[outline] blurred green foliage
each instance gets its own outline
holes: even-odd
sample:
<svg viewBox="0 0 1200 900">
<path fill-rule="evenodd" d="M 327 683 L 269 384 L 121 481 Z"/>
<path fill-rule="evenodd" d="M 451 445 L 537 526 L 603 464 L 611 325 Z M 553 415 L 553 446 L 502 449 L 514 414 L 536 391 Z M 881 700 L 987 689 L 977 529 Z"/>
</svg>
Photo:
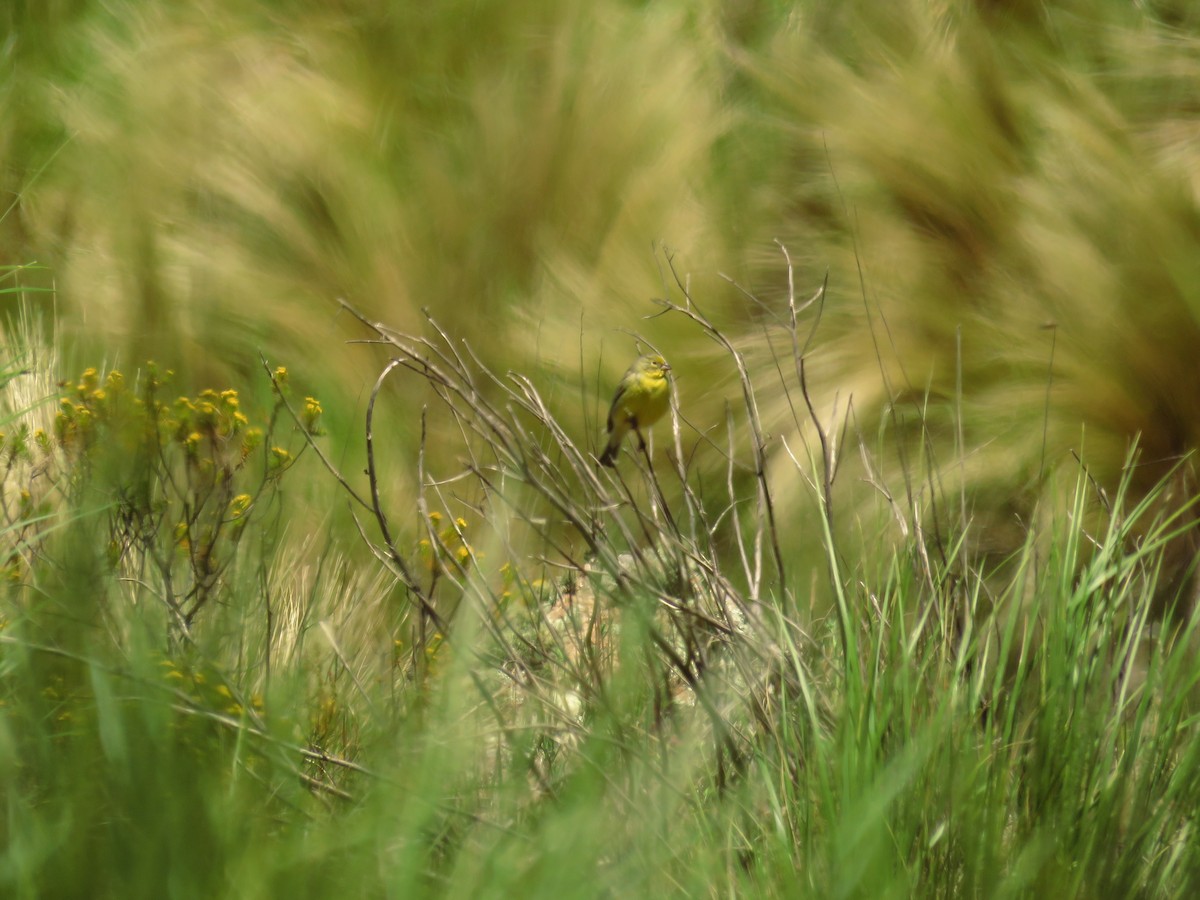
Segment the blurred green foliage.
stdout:
<svg viewBox="0 0 1200 900">
<path fill-rule="evenodd" d="M 1200 19 L 1189 2 L 763 0 L 498 2 L 46 0 L 0 8 L 0 299 L 11 311 L 41 303 L 59 365 L 12 341 L 4 359 L 3 612 L 0 633 L 0 796 L 6 804 L 0 886 L 15 896 L 258 896 L 776 893 L 800 896 L 1190 896 L 1196 888 L 1192 617 L 1200 328 Z M 532 435 L 549 459 L 594 447 L 612 384 L 643 343 L 664 352 L 678 378 L 679 443 L 660 425 L 653 472 L 680 463 L 686 477 L 635 486 L 605 499 L 602 514 L 688 509 L 703 525 L 708 573 L 762 562 L 739 541 L 762 525 L 768 485 L 783 583 L 746 576 L 765 617 L 739 676 L 686 685 L 657 626 L 653 581 L 624 594 L 571 568 L 582 541 L 516 478 L 502 485 L 530 539 L 485 501 L 473 433 L 428 380 L 387 382 L 376 422 L 382 502 L 397 523 L 395 548 L 369 547 L 329 478 L 289 474 L 319 415 L 343 471 L 364 469 L 361 409 L 388 350 L 345 343 L 365 336 L 337 297 L 393 328 L 433 335 L 491 367 L 478 392 L 511 400 L 509 370 L 529 378 L 567 434 Z M 293 368 L 318 397 L 285 421 L 260 357 Z M 135 381 L 125 361 L 152 358 L 179 372 L 178 384 L 234 384 L 238 392 L 167 396 L 160 372 Z M 702 310 L 746 364 L 679 310 L 659 316 L 658 297 Z M 453 634 L 414 612 L 414 590 L 455 623 Z M 254 446 L 241 407 L 277 410 Z M 791 340 L 816 326 L 802 382 Z M 609 535 L 600 546 L 614 561 L 638 544 Z M 685 629 L 687 662 L 711 649 Z M 57 390 L 45 382 L 105 361 Z M 414 585 L 396 578 L 395 558 L 414 566 Z M 836 478 L 817 438 L 836 442 Z"/>
<path fill-rule="evenodd" d="M 1195 733 L 1197 612 L 1151 614 L 1163 558 L 1180 520 L 1157 517 L 1154 497 L 1135 504 L 1127 486 L 1111 499 L 1111 528 L 1098 539 L 1080 527 L 1095 486 L 1079 471 L 1070 514 L 1031 535 L 999 599 L 958 542 L 943 546 L 917 532 L 905 546 L 825 544 L 829 554 L 873 561 L 851 575 L 829 570 L 854 613 L 848 620 L 805 618 L 787 594 L 746 597 L 718 577 L 721 562 L 688 525 L 696 507 L 664 511 L 653 498 L 670 476 L 630 470 L 624 486 L 580 485 L 575 493 L 607 496 L 614 533 L 597 532 L 596 565 L 569 573 L 536 564 L 521 546 L 496 542 L 497 559 L 475 547 L 472 522 L 426 513 L 427 538 L 402 549 L 419 580 L 405 593 L 345 568 L 338 552 L 285 541 L 264 495 L 299 473 L 269 451 L 278 423 L 254 441 L 231 389 L 163 403 L 167 374 L 151 369 L 136 379 L 90 370 L 62 385 L 55 437 L 6 438 L 5 501 L 50 473 L 59 490 L 8 512 L 4 536 L 21 558 L 0 595 L 0 891 L 10 896 L 340 897 L 348 895 L 589 897 L 597 895 L 1012 896 L 1190 896 L 1200 868 L 1189 822 L 1200 798 Z M 495 430 L 490 445 L 498 463 L 480 474 L 514 476 L 542 439 Z M 201 533 L 227 565 L 201 570 L 213 592 L 178 595 Z M 444 630 L 415 641 L 419 590 L 437 599 Z M 624 511 L 636 517 L 643 542 L 624 548 L 616 525 Z M 293 424 L 313 434 L 319 404 L 309 399 Z M 487 411 L 466 391 L 461 420 Z M 248 483 L 260 485 L 245 501 L 224 499 Z M 580 496 L 569 509 L 581 516 L 598 505 Z M 191 514 L 185 532 L 163 526 Z M 532 508 L 513 494 L 518 518 Z"/>
</svg>

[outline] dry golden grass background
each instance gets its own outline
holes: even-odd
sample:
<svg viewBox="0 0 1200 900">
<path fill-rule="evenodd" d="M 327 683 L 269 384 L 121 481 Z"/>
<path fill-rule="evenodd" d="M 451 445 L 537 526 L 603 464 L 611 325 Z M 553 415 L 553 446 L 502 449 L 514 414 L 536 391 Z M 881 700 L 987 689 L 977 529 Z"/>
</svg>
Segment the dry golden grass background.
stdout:
<svg viewBox="0 0 1200 900">
<path fill-rule="evenodd" d="M 809 296 L 828 271 L 830 284 L 808 371 L 818 410 L 853 408 L 857 430 L 876 452 L 879 429 L 928 438 L 947 495 L 969 485 L 968 517 L 988 521 L 998 550 L 1014 546 L 1055 471 L 1076 472 L 1078 452 L 1100 484 L 1114 485 L 1135 439 L 1140 448 L 1137 484 L 1143 490 L 1177 466 L 1178 497 L 1188 494 L 1200 411 L 1200 253 L 1197 28 L 1187 5 L 1108 3 L 737 3 L 445 3 L 434 9 L 382 1 L 165 4 L 67 1 L 8 8 L 0 171 L 11 205 L 0 224 L 2 263 L 41 262 L 54 286 L 58 326 L 68 345 L 127 365 L 152 356 L 198 380 L 245 379 L 258 371 L 260 351 L 321 391 L 332 423 L 355 428 L 381 356 L 344 341 L 364 335 L 334 302 L 338 297 L 397 328 L 421 331 L 423 307 L 495 367 L 530 373 L 583 442 L 596 440 L 607 392 L 645 335 L 671 359 L 697 469 L 721 470 L 724 414 L 737 389 L 734 368 L 681 316 L 649 318 L 665 289 L 663 245 L 705 311 L 746 350 L 761 393 L 773 464 L 785 472 L 798 445 L 795 374 L 779 377 L 768 322 L 784 308 L 786 269 L 777 239 L 794 259 L 797 293 Z M 403 484 L 419 437 L 418 393 L 393 397 L 386 418 Z"/>
</svg>

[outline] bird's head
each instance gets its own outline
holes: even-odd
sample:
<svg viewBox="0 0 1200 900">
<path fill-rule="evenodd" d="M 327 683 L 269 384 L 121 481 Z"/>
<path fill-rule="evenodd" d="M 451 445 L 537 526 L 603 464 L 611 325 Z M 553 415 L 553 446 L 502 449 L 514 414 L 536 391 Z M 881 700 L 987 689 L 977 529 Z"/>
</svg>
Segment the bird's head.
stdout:
<svg viewBox="0 0 1200 900">
<path fill-rule="evenodd" d="M 647 355 L 641 357 L 638 362 L 638 369 L 639 373 L 652 378 L 656 378 L 660 379 L 666 377 L 667 373 L 671 371 L 671 367 L 661 355 Z"/>
</svg>

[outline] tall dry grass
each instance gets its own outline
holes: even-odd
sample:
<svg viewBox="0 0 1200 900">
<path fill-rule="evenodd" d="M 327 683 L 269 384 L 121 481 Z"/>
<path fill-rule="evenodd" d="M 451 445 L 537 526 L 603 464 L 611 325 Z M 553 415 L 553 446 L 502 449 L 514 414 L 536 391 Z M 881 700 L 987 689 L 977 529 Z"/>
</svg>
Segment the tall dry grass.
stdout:
<svg viewBox="0 0 1200 900">
<path fill-rule="evenodd" d="M 60 297 L 77 331 L 134 345 L 140 356 L 170 340 L 189 364 L 242 367 L 258 348 L 295 354 L 319 352 L 329 379 L 357 382 L 362 373 L 329 336 L 342 333 L 334 302 L 339 296 L 391 321 L 413 327 L 428 306 L 499 362 L 540 357 L 547 365 L 577 367 L 582 330 L 592 362 L 603 339 L 619 341 L 622 360 L 630 348 L 618 335 L 658 284 L 651 244 L 664 239 L 700 258 L 719 253 L 723 238 L 704 206 L 709 150 L 727 117 L 714 88 L 716 48 L 701 45 L 682 3 L 643 11 L 623 4 L 448 4 L 431 11 L 386 3 L 257 5 L 211 2 L 174 9 L 132 3 L 76 5 L 40 47 L 71 46 L 71 64 L 50 68 L 51 83 L 15 87 L 13 100 L 35 107 L 30 117 L 58 139 L 14 149 L 12 165 L 24 167 L 20 213 L 31 247 L 53 264 Z M 15 28 L 19 48 L 38 39 L 32 11 Z"/>
<path fill-rule="evenodd" d="M 982 524 L 981 545 L 1002 555 L 1019 547 L 1030 524 L 1068 496 L 1080 458 L 1098 485 L 1111 493 L 1126 472 L 1138 494 L 1167 477 L 1172 486 L 1159 498 L 1167 509 L 1186 502 L 1195 488 L 1197 372 L 1192 361 L 1200 334 L 1200 269 L 1195 108 L 1197 33 L 1162 10 L 1123 4 L 1012 5 L 907 3 L 882 11 L 869 4 L 808 4 L 745 61 L 764 88 L 781 152 L 771 173 L 758 254 L 763 298 L 782 296 L 785 265 L 766 239 L 780 236 L 794 256 L 796 280 L 814 284 L 830 272 L 824 335 L 812 361 L 813 385 L 823 404 L 853 402 L 854 427 L 872 448 L 885 422 L 898 439 L 874 460 L 894 474 L 911 459 L 929 455 L 939 482 L 909 487 L 930 503 L 968 491 L 959 517 Z M 789 401 L 780 391 L 764 415 L 773 423 L 790 421 Z M 1179 543 L 1172 566 L 1182 575 L 1196 546 L 1190 537 Z M 776 466 L 791 467 L 784 451 L 775 451 Z"/>
<path fill-rule="evenodd" d="M 1169 474 L 1166 508 L 1188 495 L 1194 483 L 1196 299 L 1195 23 L 1180 5 L 910 3 L 692 4 L 441 4 L 435 13 L 380 2 L 240 4 L 211 0 L 183 8 L 79 1 L 9 10 L 3 175 L 15 202 L 3 220 L 5 261 L 49 264 L 68 341 L 142 359 L 167 352 L 172 365 L 201 373 L 256 371 L 260 349 L 276 364 L 310 359 L 335 432 L 347 433 L 375 361 L 341 341 L 356 332 L 334 302 L 340 297 L 397 327 L 418 328 L 424 306 L 496 367 L 534 371 L 577 437 L 594 438 L 609 386 L 644 336 L 669 355 L 678 375 L 689 460 L 711 474 L 725 468 L 717 440 L 739 381 L 726 356 L 677 317 L 652 318 L 651 297 L 679 296 L 656 245 L 669 246 L 692 299 L 748 352 L 756 375 L 776 368 L 766 327 L 784 307 L 786 265 L 774 241 L 790 250 L 794 282 L 811 290 L 829 274 L 822 327 L 808 366 L 815 405 L 831 420 L 854 410 L 839 489 L 862 496 L 862 528 L 875 530 L 873 488 L 849 474 L 861 443 L 890 475 L 923 454 L 939 485 L 908 486 L 926 504 L 968 490 L 958 518 L 981 522 L 980 545 L 1002 557 L 1017 547 L 1047 498 L 1070 495 L 1076 452 L 1100 485 L 1112 492 L 1136 441 L 1135 489 L 1144 492 Z M 786 473 L 806 416 L 795 416 L 795 374 L 762 395 L 771 464 Z M 402 461 L 417 454 L 422 393 L 383 404 Z M 780 508 L 802 520 L 806 496 L 792 477 L 781 480 Z M 402 470 L 388 477 L 411 498 L 415 486 Z M 1182 573 L 1192 546 L 1182 542 L 1175 565 Z M 789 552 L 804 553 L 813 542 L 798 536 Z"/>
</svg>

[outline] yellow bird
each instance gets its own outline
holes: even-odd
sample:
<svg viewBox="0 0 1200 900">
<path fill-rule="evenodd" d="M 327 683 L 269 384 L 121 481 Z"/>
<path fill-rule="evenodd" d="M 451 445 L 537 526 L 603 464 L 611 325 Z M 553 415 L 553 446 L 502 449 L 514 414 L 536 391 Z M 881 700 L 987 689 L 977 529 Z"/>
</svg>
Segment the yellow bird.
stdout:
<svg viewBox="0 0 1200 900">
<path fill-rule="evenodd" d="M 659 420 L 669 407 L 670 387 L 667 376 L 672 367 L 660 355 L 643 355 L 636 360 L 623 377 L 616 391 L 607 419 L 608 442 L 598 461 L 603 465 L 613 468 L 618 450 L 627 432 L 633 429 L 641 441 L 641 431 Z"/>
</svg>

